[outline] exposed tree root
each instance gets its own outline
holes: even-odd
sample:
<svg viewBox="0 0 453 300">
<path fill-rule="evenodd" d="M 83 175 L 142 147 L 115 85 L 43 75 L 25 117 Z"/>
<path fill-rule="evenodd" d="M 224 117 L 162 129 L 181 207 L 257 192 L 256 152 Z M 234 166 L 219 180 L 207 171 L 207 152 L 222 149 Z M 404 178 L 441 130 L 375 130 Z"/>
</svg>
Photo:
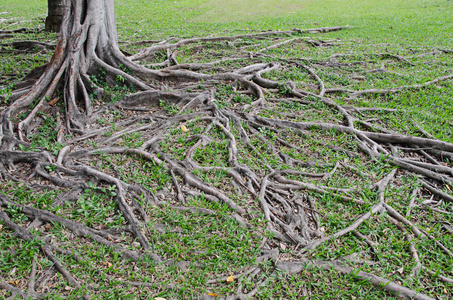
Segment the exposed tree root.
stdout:
<svg viewBox="0 0 453 300">
<path fill-rule="evenodd" d="M 15 41 L 17 42 L 5 43 L 1 45 L 4 46 L 10 46 L 15 49 L 23 51 L 31 51 L 36 52 L 36 49 L 45 50 L 53 50 L 55 49 L 55 45 L 47 43 L 34 41 Z"/>
<path fill-rule="evenodd" d="M 302 262 L 281 262 L 277 265 L 277 269 L 283 270 L 292 273 L 297 273 L 307 268 L 318 268 L 326 270 L 334 270 L 344 275 L 353 275 L 358 280 L 367 280 L 374 285 L 400 297 L 404 299 L 422 299 L 426 300 L 431 299 L 435 299 L 417 292 L 376 275 L 361 271 L 358 271 L 351 267 L 345 266 L 338 262 L 332 261 L 304 261 Z"/>
<path fill-rule="evenodd" d="M 41 28 L 18 28 L 20 29 L 8 30 L 0 30 L 0 34 L 14 34 L 19 33 L 36 32 L 42 31 L 45 29 Z"/>
<path fill-rule="evenodd" d="M 418 189 L 412 194 L 406 217 L 388 203 L 385 193 L 401 169 L 419 177 L 423 188 L 434 196 L 451 202 L 453 197 L 440 189 L 453 184 L 453 166 L 444 159 L 453 156 L 453 144 L 428 137 L 418 137 L 392 132 L 384 123 L 359 118 L 363 113 L 376 111 L 395 112 L 386 108 L 361 108 L 340 104 L 329 96 L 340 92 L 349 95 L 349 100 L 369 94 L 391 94 L 411 89 L 421 89 L 439 82 L 453 79 L 453 75 L 442 76 L 422 84 L 385 89 L 353 91 L 340 88 L 329 89 L 310 62 L 276 58 L 263 52 L 299 41 L 293 34 L 327 32 L 345 29 L 340 27 L 268 32 L 227 37 L 199 38 L 154 44 L 127 59 L 117 46 L 112 0 L 92 1 L 72 0 L 69 4 L 54 56 L 35 83 L 12 92 L 11 105 L 1 112 L 0 143 L 1 179 L 64 191 L 53 205 L 58 208 L 67 204 L 78 205 L 84 190 L 99 193 L 91 184 L 108 187 L 127 227 L 123 229 L 96 228 L 46 210 L 19 203 L 4 195 L 0 195 L 0 221 L 20 239 L 42 241 L 41 250 L 70 285 L 78 289 L 84 288 L 54 253 L 68 253 L 38 235 L 34 236 L 24 225 L 14 220 L 12 211 L 21 212 L 38 223 L 62 225 L 78 239 L 86 239 L 107 247 L 125 259 L 138 262 L 146 258 L 160 264 L 171 260 L 155 253 L 153 234 L 158 228 L 150 228 L 147 208 L 161 208 L 168 205 L 173 210 L 215 215 L 215 211 L 206 208 L 187 206 L 188 199 L 201 196 L 207 201 L 228 206 L 230 217 L 246 228 L 252 228 L 251 221 L 263 214 L 266 226 L 273 238 L 265 241 L 263 246 L 269 253 L 261 258 L 261 262 L 276 261 L 280 249 L 292 247 L 292 255 L 298 257 L 313 253 L 322 244 L 352 233 L 369 245 L 379 260 L 375 242 L 359 232 L 359 227 L 385 211 L 407 239 L 409 252 L 416 264 L 409 276 L 415 277 L 423 270 L 445 282 L 452 283 L 447 276 L 439 275 L 421 264 L 414 240 L 428 238 L 451 258 L 453 253 L 432 235 L 410 222 L 410 211 L 416 207 L 415 200 Z M 373 197 L 364 196 L 359 187 L 330 185 L 340 171 L 369 179 L 373 176 L 341 161 L 318 160 L 294 139 L 308 135 L 311 130 L 346 134 L 361 151 L 323 144 L 333 151 L 358 159 L 381 161 L 395 166 L 385 177 L 373 179 Z M 337 261 L 304 260 L 275 262 L 275 269 L 264 276 L 260 267 L 255 267 L 239 275 L 255 283 L 255 287 L 249 290 L 240 284 L 236 294 L 227 299 L 246 299 L 253 296 L 276 275 L 276 270 L 294 273 L 313 267 L 351 275 L 406 299 L 432 299 L 427 296 L 371 273 L 356 270 Z M 236 58 L 201 64 L 179 64 L 174 50 L 183 46 L 216 42 L 229 42 L 233 48 L 236 42 L 246 39 L 258 39 L 273 36 L 290 36 L 255 52 L 239 51 Z M 103 158 L 119 156 L 156 165 L 171 178 L 171 189 L 161 199 L 148 186 L 129 181 L 114 162 L 110 162 L 112 170 L 104 170 L 97 165 Z M 343 205 L 359 207 L 363 212 L 341 229 L 325 235 L 318 201 L 323 197 L 331 197 Z M 263 113 L 283 104 L 311 105 L 318 101 L 339 115 L 336 120 L 302 122 L 295 113 L 270 117 Z M 36 152 L 23 151 L 32 147 L 32 137 L 48 118 L 57 118 L 55 127 L 57 141 L 63 145 L 53 153 L 38 147 Z M 188 127 L 195 122 L 203 123 L 203 130 L 183 139 L 191 145 L 181 158 L 170 154 L 172 149 L 163 150 L 161 143 L 172 130 L 189 131 Z M 293 82 L 277 82 L 264 75 L 294 66 L 303 70 L 314 80 L 313 89 L 304 91 Z M 101 75 L 108 84 L 122 83 L 137 92 L 126 95 L 115 105 L 103 105 L 102 100 L 108 88 L 92 78 Z M 197 158 L 197 152 L 214 143 L 225 145 L 224 163 L 209 167 Z M 27 292 L 2 281 L 0 287 L 16 295 L 39 298 L 44 296 L 36 292 L 36 262 L 34 262 Z M 219 98 L 219 84 L 228 85 L 236 94 L 250 96 L 248 104 L 222 105 L 225 101 L 233 102 L 233 92 L 227 100 Z M 146 59 L 163 50 L 168 51 L 165 61 L 154 65 L 155 71 L 131 62 Z M 215 186 L 203 178 L 216 171 L 226 172 L 229 184 L 222 187 Z M 234 68 L 215 68 L 216 64 L 243 59 L 251 56 L 255 58 L 255 64 Z M 114 112 L 124 118 L 120 121 L 114 121 L 107 125 L 97 123 L 102 115 Z M 144 141 L 139 145 L 121 146 L 119 142 L 139 133 Z M 408 59 L 398 55 L 378 54 L 393 60 L 412 65 Z M 317 62 L 317 65 L 342 67 L 334 57 L 327 62 Z M 16 120 L 34 101 L 38 102 L 24 119 Z M 123 279 L 122 283 L 134 286 L 153 285 Z M 166 115 L 157 105 L 175 110 L 176 115 Z M 267 162 L 266 155 L 271 156 L 283 169 Z M 292 154 L 308 152 L 306 161 Z M 231 196 L 233 190 L 246 198 L 238 199 Z M 310 42 L 316 48 L 330 43 Z M 384 67 L 367 72 L 388 72 Z M 58 102 L 64 105 L 64 113 L 59 113 Z M 275 59 L 272 63 L 264 62 L 263 57 Z M 226 280 L 221 278 L 207 282 L 216 283 Z M 414 236 L 409 235 L 404 226 L 410 229 Z M 131 250 L 130 241 L 138 244 Z M 261 169 L 251 166 L 253 160 Z M 244 201 L 249 196 L 257 201 Z M 83 259 L 73 252 L 78 262 Z M 97 146 L 85 146 L 89 142 Z"/>
</svg>

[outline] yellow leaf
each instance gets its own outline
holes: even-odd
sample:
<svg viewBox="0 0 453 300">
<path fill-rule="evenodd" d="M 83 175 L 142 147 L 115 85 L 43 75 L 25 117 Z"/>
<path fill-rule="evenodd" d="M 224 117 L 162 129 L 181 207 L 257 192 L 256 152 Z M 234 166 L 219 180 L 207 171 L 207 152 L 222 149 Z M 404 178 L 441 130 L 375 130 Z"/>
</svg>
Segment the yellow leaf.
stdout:
<svg viewBox="0 0 453 300">
<path fill-rule="evenodd" d="M 18 285 L 18 281 L 16 280 L 14 281 L 9 281 L 9 283 L 15 286 L 16 286 Z"/>
<path fill-rule="evenodd" d="M 186 126 L 182 125 L 181 126 L 181 130 L 184 132 L 188 132 L 189 131 Z"/>
<path fill-rule="evenodd" d="M 449 191 L 451 191 L 450 187 L 447 185 L 446 186 Z"/>
<path fill-rule="evenodd" d="M 212 293 L 208 293 L 208 295 L 214 297 L 218 297 L 218 294 Z"/>
<path fill-rule="evenodd" d="M 112 265 L 110 262 L 105 261 L 105 262 L 102 263 L 109 268 L 113 266 Z"/>
<path fill-rule="evenodd" d="M 234 280 L 234 276 L 229 276 L 226 280 L 228 283 L 232 283 Z"/>
</svg>

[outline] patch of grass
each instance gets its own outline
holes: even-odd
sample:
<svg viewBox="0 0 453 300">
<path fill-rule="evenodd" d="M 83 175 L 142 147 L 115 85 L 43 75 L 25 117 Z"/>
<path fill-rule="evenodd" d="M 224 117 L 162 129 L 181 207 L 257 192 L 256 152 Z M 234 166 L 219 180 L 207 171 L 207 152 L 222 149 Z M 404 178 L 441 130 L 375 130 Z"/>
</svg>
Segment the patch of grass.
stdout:
<svg viewBox="0 0 453 300">
<path fill-rule="evenodd" d="M 116 203 L 113 198 L 117 195 L 115 191 L 116 190 L 116 186 L 100 187 L 96 187 L 90 181 L 89 183 L 90 189 L 86 189 L 75 204 L 67 203 L 67 204 L 71 209 L 73 218 L 91 227 L 95 227 L 101 224 L 116 227 L 123 225 L 125 220 L 118 208 Z"/>
<path fill-rule="evenodd" d="M 448 21 L 453 13 L 453 2 L 448 0 L 348 1 L 242 1 L 224 2 L 216 0 L 144 1 L 116 0 L 116 11 L 120 39 L 127 42 L 148 39 L 253 33 L 262 30 L 281 30 L 350 24 L 353 28 L 320 36 L 312 34 L 298 34 L 291 37 L 299 40 L 264 53 L 310 65 L 328 88 L 342 87 L 353 90 L 372 88 L 379 89 L 419 84 L 450 73 L 453 66 L 450 53 L 425 54 L 437 49 L 451 49 L 453 45 L 452 23 Z M 206 280 L 242 272 L 258 264 L 266 273 L 270 268 L 255 261 L 259 253 L 260 234 L 266 235 L 264 218 L 259 212 L 250 220 L 251 228 L 244 228 L 228 216 L 231 210 L 228 206 L 208 201 L 203 196 L 187 197 L 185 206 L 211 209 L 215 214 L 207 215 L 178 211 L 169 191 L 173 192 L 172 177 L 164 166 L 133 155 L 108 155 L 100 153 L 92 164 L 108 174 L 118 174 L 124 182 L 141 184 L 154 193 L 162 203 L 162 207 L 145 206 L 156 252 L 176 264 L 158 265 L 147 258 L 137 263 L 122 260 L 112 249 L 86 239 L 75 239 L 71 232 L 57 224 L 39 227 L 65 250 L 81 252 L 90 262 L 78 262 L 68 255 L 58 255 L 85 287 L 107 299 L 127 299 L 139 294 L 143 298 L 161 297 L 191 300 L 212 291 L 224 297 L 235 292 L 239 283 L 251 288 L 255 283 L 241 279 L 232 284 L 207 285 Z M 265 127 L 255 128 L 247 124 L 243 125 L 256 152 L 242 142 L 238 127 L 229 123 L 238 145 L 239 163 L 246 164 L 261 177 L 268 173 L 267 166 L 274 169 L 291 169 L 307 172 L 329 172 L 337 162 L 345 163 L 356 169 L 341 168 L 327 180 L 310 179 L 297 175 L 287 177 L 330 187 L 356 188 L 358 196 L 367 204 L 361 207 L 342 203 L 334 193 L 321 194 L 303 191 L 300 195 L 316 197 L 323 232 L 329 235 L 348 226 L 375 203 L 378 192 L 370 186 L 393 169 L 384 159 L 371 160 L 363 155 L 352 157 L 330 145 L 357 152 L 357 143 L 350 135 L 321 131 L 315 126 L 307 131 L 282 130 L 277 134 Z M 349 261 L 354 268 L 374 273 L 419 291 L 426 290 L 433 296 L 448 299 L 452 287 L 423 272 L 411 279 L 407 277 L 414 263 L 408 251 L 409 245 L 403 234 L 389 222 L 386 213 L 378 213 L 369 221 L 362 224 L 357 230 L 377 244 L 377 254 L 360 239 L 351 234 L 324 243 L 308 258 L 328 260 L 354 255 L 360 259 L 377 262 L 375 266 Z M 365 111 L 355 113 L 357 127 L 367 121 L 401 133 L 423 136 L 420 127 L 440 140 L 453 142 L 452 108 L 453 84 L 449 81 L 418 90 L 406 90 L 394 95 L 369 95 L 349 100 L 343 92 L 331 96 L 339 103 L 359 107 L 396 108 L 399 112 Z M 192 120 L 174 126 L 159 142 L 159 149 L 173 159 L 183 160 L 202 135 L 208 138 L 194 151 L 193 160 L 203 167 L 220 167 L 214 170 L 191 170 L 194 174 L 212 186 L 221 189 L 238 204 L 252 211 L 261 211 L 255 198 L 237 193 L 228 171 L 227 135 L 207 120 Z M 354 275 L 342 276 L 333 271 L 324 271 L 313 268 L 295 276 L 277 273 L 271 283 L 260 290 L 256 297 L 262 299 L 391 298 L 387 293 L 371 287 L 368 282 L 356 282 Z M 1 184 L 2 192 L 20 203 L 49 210 L 96 227 L 106 222 L 116 228 L 126 226 L 114 200 L 113 189 L 100 183 L 81 193 L 73 203 L 54 209 L 50 205 L 61 191 L 34 192 L 26 187 L 9 182 Z M 265 78 L 279 81 L 279 87 L 265 96 L 281 103 L 261 110 L 261 116 L 301 122 L 323 121 L 344 124 L 342 115 L 315 97 L 306 97 L 300 102 L 288 102 L 284 100 L 290 91 L 284 82 L 295 81 L 297 87 L 315 93 L 319 92 L 319 84 L 303 67 L 285 65 L 278 71 L 261 74 Z M 38 254 L 38 265 L 47 272 L 53 264 L 40 254 L 38 244 L 24 242 L 11 237 L 11 231 L 1 230 L 0 235 L 0 276 L 6 280 L 18 280 L 17 286 L 25 290 L 33 256 Z M 7 46 L 0 62 L 1 89 L 6 95 L 27 71 L 49 59 L 50 53 L 23 53 L 14 55 Z M 0 16 L 9 20 L 0 24 L 1 30 L 43 24 L 46 1 L 4 0 L 1 8 L 9 13 Z M 422 193 L 417 198 L 411 222 L 433 235 L 449 249 L 453 249 L 452 241 L 436 218 L 437 214 L 421 205 L 426 196 Z M 429 239 L 417 239 L 415 244 L 423 264 L 440 274 L 451 277 L 453 262 Z M 188 46 L 181 49 L 177 59 L 182 63 L 211 61 L 234 56 L 236 49 L 225 43 L 214 43 L 205 49 Z M 386 201 L 401 212 L 406 212 L 411 191 L 418 187 L 417 180 L 398 172 L 393 185 L 386 189 Z M 42 126 L 29 137 L 33 146 L 56 152 L 64 146 L 56 143 L 56 118 L 41 114 Z M 215 96 L 218 107 L 232 109 L 255 99 L 238 91 L 237 83 L 225 82 L 216 86 Z M 123 84 L 124 77 L 109 78 L 101 71 L 90 79 L 106 90 L 104 101 L 115 102 L 134 90 Z M 59 275 L 54 275 L 46 287 L 52 298 L 78 299 L 80 293 L 66 288 L 68 282 Z M 123 118 L 118 110 L 104 114 L 97 121 L 99 126 L 111 126 L 104 136 L 109 137 L 122 129 L 115 124 Z M 252 58 L 218 63 L 225 71 L 233 71 L 249 63 L 276 62 L 276 58 Z M 152 289 L 140 289 L 108 279 L 95 270 L 100 270 L 114 277 L 145 282 L 159 280 Z M 146 137 L 139 132 L 118 138 L 115 146 L 140 147 Z M 243 51 L 257 51 L 279 40 L 244 40 L 237 42 Z M 301 162 L 314 161 L 314 166 L 285 165 L 280 158 L 281 153 Z M 168 116 L 177 115 L 180 108 L 162 100 L 159 108 Z M 24 227 L 31 221 L 19 211 L 5 209 Z M 54 41 L 55 35 L 32 34 L 17 36 L 46 41 Z M 329 47 L 313 47 L 307 41 L 308 36 L 315 41 L 332 39 Z M 135 249 L 139 249 L 128 234 L 120 237 Z M 451 203 L 442 203 L 436 208 L 448 211 L 453 209 Z M 343 67 L 322 65 L 333 58 Z M 187 91 L 205 90 L 204 81 Z M 167 53 L 158 53 L 152 62 L 161 62 Z M 400 61 L 392 54 L 407 57 L 413 65 Z M 276 139 L 282 138 L 294 145 L 294 150 Z M 178 290 L 164 289 L 166 283 L 179 286 Z M 393 73 L 369 72 L 382 67 Z M 180 261 L 189 262 L 184 269 L 175 265 Z M 445 215 L 443 220 L 453 223 L 452 215 Z M 280 252 L 288 258 L 293 248 Z M 58 171 L 49 165 L 48 171 L 54 175 Z M 94 147 L 100 146 L 92 140 L 86 141 Z M 26 114 L 16 118 L 23 121 Z"/>
<path fill-rule="evenodd" d="M 63 144 L 57 141 L 57 136 L 58 132 L 55 130 L 56 126 L 56 118 L 45 114 L 41 112 L 41 116 L 43 120 L 43 124 L 37 128 L 37 132 L 31 135 L 30 138 L 32 140 L 31 144 L 32 148 L 38 146 L 46 150 L 51 152 L 56 153 L 62 148 L 63 148 Z"/>
<path fill-rule="evenodd" d="M 129 94 L 136 92 L 135 88 L 127 84 L 126 78 L 121 75 L 117 75 L 114 79 L 106 77 L 106 71 L 104 68 L 100 68 L 97 75 L 90 76 L 90 79 L 93 86 L 92 88 L 97 87 L 101 87 L 104 91 L 102 96 L 102 100 L 109 102 L 115 103 L 123 99 L 123 97 Z M 90 94 L 90 98 L 93 100 L 99 97 L 94 90 L 93 94 Z M 126 73 L 130 73 L 129 69 L 123 66 L 118 67 Z"/>
</svg>

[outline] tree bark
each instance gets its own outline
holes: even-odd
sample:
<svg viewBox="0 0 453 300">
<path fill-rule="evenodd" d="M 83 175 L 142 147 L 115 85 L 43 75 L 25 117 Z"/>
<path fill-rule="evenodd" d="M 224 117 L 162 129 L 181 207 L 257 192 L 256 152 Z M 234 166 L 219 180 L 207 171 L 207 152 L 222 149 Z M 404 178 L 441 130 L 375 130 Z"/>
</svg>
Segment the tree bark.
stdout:
<svg viewBox="0 0 453 300">
<path fill-rule="evenodd" d="M 142 68 L 128 61 L 118 48 L 114 6 L 114 0 L 69 0 L 66 4 L 64 17 L 61 25 L 61 29 L 54 55 L 40 78 L 31 86 L 25 88 L 18 92 L 14 92 L 11 101 L 15 101 L 1 114 L 2 127 L 0 131 L 0 143 L 3 135 L 14 136 L 15 129 L 11 119 L 27 107 L 34 101 L 39 99 L 39 103 L 28 116 L 28 117 L 17 125 L 17 135 L 21 141 L 33 130 L 29 126 L 37 113 L 49 107 L 49 101 L 62 94 L 65 103 L 66 129 L 67 133 L 84 133 L 86 122 L 92 111 L 90 92 L 103 89 L 95 86 L 90 80 L 90 75 L 96 75 L 101 68 L 106 71 L 105 77 L 108 82 L 114 83 L 118 75 L 126 79 L 129 85 L 134 86 L 138 90 L 148 90 L 148 86 L 138 79 L 122 71 L 120 66 L 131 67 L 135 70 Z"/>
<path fill-rule="evenodd" d="M 46 19 L 45 26 L 46 31 L 60 32 L 58 31 L 60 31 L 63 18 L 65 9 L 66 0 L 48 0 L 48 15 Z"/>
<path fill-rule="evenodd" d="M 67 2 L 53 59 L 44 67 L 35 69 L 10 97 L 0 99 L 11 105 L 0 113 L 0 178 L 24 183 L 33 188 L 66 190 L 57 199 L 61 204 L 65 201 L 74 205 L 94 180 L 100 187 L 107 186 L 128 227 L 104 229 L 89 226 L 42 209 L 16 202 L 0 194 L 0 221 L 19 237 L 25 240 L 36 237 L 8 216 L 19 211 L 37 222 L 56 223 L 70 230 L 74 235 L 110 248 L 127 260 L 146 262 L 146 257 L 157 262 L 175 263 L 154 253 L 153 235 L 159 227 L 152 228 L 146 210 L 150 206 L 193 211 L 211 214 L 211 209 L 185 206 L 189 197 L 201 197 L 210 202 L 228 205 L 232 219 L 262 238 L 263 262 L 275 259 L 274 268 L 294 273 L 300 272 L 307 263 L 322 269 L 334 269 L 338 272 L 369 280 L 375 285 L 406 297 L 425 297 L 386 279 L 342 265 L 344 261 L 314 262 L 302 261 L 278 263 L 280 249 L 289 249 L 299 256 L 333 239 L 344 236 L 385 208 L 389 216 L 409 227 L 418 236 L 434 237 L 420 229 L 385 202 L 385 192 L 397 170 L 372 185 L 365 184 L 366 194 L 359 187 L 324 186 L 313 181 L 322 180 L 329 184 L 329 178 L 347 176 L 375 179 L 375 170 L 386 162 L 429 179 L 429 191 L 449 202 L 452 196 L 441 190 L 442 185 L 453 182 L 451 164 L 444 159 L 453 155 L 453 144 L 437 140 L 397 134 L 376 123 L 359 119 L 360 109 L 347 102 L 343 105 L 325 95 L 337 90 L 358 96 L 370 93 L 394 93 L 410 88 L 423 88 L 425 84 L 382 90 L 351 91 L 344 89 L 326 89 L 322 78 L 309 66 L 295 60 L 264 54 L 261 49 L 255 52 L 244 51 L 244 39 L 301 34 L 301 30 L 266 32 L 225 37 L 196 38 L 156 44 L 130 57 L 125 57 L 118 47 L 113 0 L 52 0 L 49 4 Z M 99 167 L 106 162 L 100 155 L 121 155 L 137 161 L 137 169 L 143 163 L 143 176 L 147 176 L 145 163 L 149 163 L 170 174 L 175 188 L 166 188 L 158 192 L 163 198 L 154 195 L 148 183 L 131 182 L 115 165 L 119 160 L 109 162 L 111 168 Z M 324 235 L 318 215 L 325 218 L 310 194 L 325 195 L 360 207 L 364 213 L 345 229 L 330 228 L 328 237 Z M 238 57 L 222 59 L 211 63 L 178 63 L 172 50 L 195 43 L 194 49 L 201 49 L 199 44 L 216 42 L 233 41 L 228 47 L 236 47 Z M 276 81 L 260 75 L 284 67 L 306 69 L 318 84 L 319 93 L 298 88 L 295 82 Z M 165 152 L 159 142 L 178 130 L 190 133 L 190 121 L 195 119 L 203 127 L 202 131 L 186 137 L 186 141 L 196 140 L 181 159 Z M 64 145 L 63 149 L 34 147 L 33 136 L 49 113 L 54 115 L 55 131 L 62 134 L 56 140 Z M 207 166 L 196 159 L 196 153 L 221 136 L 220 143 L 226 147 L 225 158 L 218 161 L 222 165 Z M 79 263 L 83 262 L 76 253 L 43 243 L 42 252 L 73 287 L 82 287 L 51 251 L 74 256 Z M 357 168 L 340 161 L 341 155 L 325 153 L 325 163 L 317 158 L 320 154 L 309 149 L 312 130 L 330 132 L 315 143 L 343 153 L 361 165 Z M 139 92 L 126 95 L 116 106 L 100 101 L 93 108 L 92 99 L 105 100 L 101 95 L 120 83 L 134 88 Z M 161 69 L 150 69 L 131 62 L 164 50 L 168 56 Z M 312 117 L 304 114 L 320 104 L 336 111 L 341 117 L 329 115 L 330 123 L 310 121 Z M 242 105 L 235 101 L 233 93 L 223 100 L 215 91 L 228 84 L 240 96 L 252 94 L 255 101 Z M 223 171 L 231 177 L 218 186 L 193 172 Z M 280 114 L 280 104 L 303 104 L 308 109 L 301 114 L 268 115 L 270 109 Z M 182 108 L 174 115 L 164 113 L 166 104 L 158 111 L 147 109 L 148 103 L 157 106 L 162 103 L 177 103 Z M 332 132 L 349 135 L 348 150 L 330 144 L 333 137 Z M 124 115 L 125 120 L 110 119 L 107 126 L 97 118 L 114 109 Z M 331 69 L 352 66 L 316 59 L 312 64 Z M 239 298 L 251 297 L 273 277 L 272 273 L 246 296 L 238 289 Z M 307 173 L 306 168 L 328 168 L 329 160 L 336 163 L 329 173 Z M 260 224 L 264 224 L 279 242 L 268 243 Z M 144 144 L 124 143 L 127 137 L 139 133 Z M 244 193 L 257 200 L 258 204 L 242 199 L 237 203 L 231 192 L 239 196 Z M 267 273 L 255 266 L 247 282 L 257 282 L 257 273 Z M 339 30 L 346 27 L 323 27 L 305 32 L 325 32 Z M 0 281 L 0 288 L 19 294 L 21 290 Z M 437 239 L 434 244 L 450 256 L 452 252 Z M 429 84 L 451 79 L 453 74 L 432 80 Z M 227 67 L 214 65 L 237 60 L 240 65 L 238 70 L 235 62 Z M 378 188 L 376 204 L 371 206 L 373 200 L 371 190 Z M 265 218 L 254 225 L 260 208 Z M 353 152 L 357 145 L 367 156 Z M 142 112 L 133 117 L 125 110 Z M 102 83 L 91 76 L 102 74 Z M 97 290 L 89 288 L 83 298 Z M 243 67 L 241 60 L 255 64 Z M 230 100 L 230 106 L 216 105 Z M 179 201 L 183 206 L 174 206 L 172 201 Z M 370 173 L 361 170 L 369 164 Z M 452 280 L 446 277 L 438 277 L 448 283 Z M 275 62 L 265 63 L 268 58 L 275 58 Z M 340 174 L 335 172 L 341 168 L 348 169 Z M 377 163 L 370 163 L 366 158 L 376 159 Z M 367 108 L 373 110 L 389 110 L 385 108 Z M 432 162 L 427 164 L 421 153 Z M 266 49 L 284 43 L 279 41 Z M 134 283 L 141 287 L 148 283 Z M 289 149 L 298 155 L 289 155 Z M 114 134 L 106 138 L 111 130 Z"/>
</svg>

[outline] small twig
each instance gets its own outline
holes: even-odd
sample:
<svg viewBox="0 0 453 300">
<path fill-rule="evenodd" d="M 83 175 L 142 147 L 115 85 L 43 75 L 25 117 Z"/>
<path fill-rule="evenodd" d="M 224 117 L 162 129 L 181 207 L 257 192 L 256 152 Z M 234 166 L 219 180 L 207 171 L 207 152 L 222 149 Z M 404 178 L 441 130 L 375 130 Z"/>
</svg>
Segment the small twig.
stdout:
<svg viewBox="0 0 453 300">
<path fill-rule="evenodd" d="M 177 195 L 178 201 L 184 204 L 186 203 L 185 199 L 178 182 L 177 181 L 176 177 L 172 169 L 170 169 L 170 175 L 171 173 L 173 183 L 177 192 Z"/>
<path fill-rule="evenodd" d="M 415 201 L 419 192 L 419 188 L 415 188 L 412 192 L 409 198 L 410 200 L 410 202 L 408 206 L 408 209 L 406 213 L 406 217 L 409 217 L 411 213 L 411 210 L 414 206 L 415 208 Z"/>
</svg>

